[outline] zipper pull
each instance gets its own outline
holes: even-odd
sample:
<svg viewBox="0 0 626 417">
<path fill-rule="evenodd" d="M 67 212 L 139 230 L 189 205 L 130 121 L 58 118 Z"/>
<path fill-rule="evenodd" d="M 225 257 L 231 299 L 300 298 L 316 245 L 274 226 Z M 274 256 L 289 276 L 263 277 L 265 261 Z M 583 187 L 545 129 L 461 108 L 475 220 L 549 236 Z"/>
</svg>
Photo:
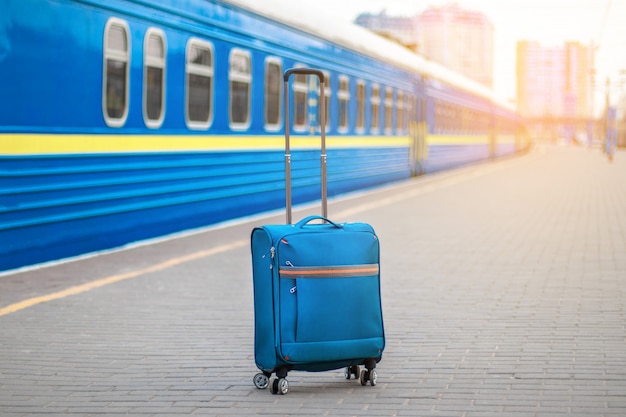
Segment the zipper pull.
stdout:
<svg viewBox="0 0 626 417">
<path fill-rule="evenodd" d="M 272 260 L 270 263 L 269 268 L 272 269 L 273 269 L 273 260 L 275 257 L 275 247 L 271 246 L 270 251 L 262 256 L 263 259 L 267 257 L 268 253 L 270 256 L 270 257 Z"/>
<path fill-rule="evenodd" d="M 296 286 L 294 286 L 289 290 L 290 294 L 295 294 L 297 290 Z M 287 267 L 288 266 L 294 268 L 295 266 L 293 265 L 291 261 L 287 260 L 285 263 Z"/>
<path fill-rule="evenodd" d="M 271 247 L 269 252 L 263 255 L 262 258 L 264 259 L 269 254 L 272 259 L 275 257 L 275 248 L 273 247 Z"/>
</svg>

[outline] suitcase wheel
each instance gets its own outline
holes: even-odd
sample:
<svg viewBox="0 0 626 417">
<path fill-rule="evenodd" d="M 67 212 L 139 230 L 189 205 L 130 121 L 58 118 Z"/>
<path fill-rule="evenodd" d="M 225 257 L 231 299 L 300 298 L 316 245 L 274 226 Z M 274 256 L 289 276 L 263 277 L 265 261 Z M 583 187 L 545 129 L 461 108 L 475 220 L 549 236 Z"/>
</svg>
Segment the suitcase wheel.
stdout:
<svg viewBox="0 0 626 417">
<path fill-rule="evenodd" d="M 377 376 L 376 370 L 372 369 L 373 370 L 362 370 L 360 376 L 360 382 L 362 386 L 366 385 L 368 381 L 370 382 L 371 386 L 376 386 Z"/>
<path fill-rule="evenodd" d="M 284 395 L 288 393 L 289 389 L 289 384 L 286 378 L 274 378 L 270 386 L 270 390 L 272 394 L 279 394 Z"/>
<path fill-rule="evenodd" d="M 344 369 L 344 375 L 347 380 L 351 379 L 351 376 L 354 376 L 354 379 L 358 379 L 360 375 L 360 368 L 358 365 L 354 365 Z"/>
<path fill-rule="evenodd" d="M 269 385 L 269 377 L 263 373 L 257 373 L 253 378 L 253 382 L 255 386 L 259 389 L 266 389 Z"/>
</svg>

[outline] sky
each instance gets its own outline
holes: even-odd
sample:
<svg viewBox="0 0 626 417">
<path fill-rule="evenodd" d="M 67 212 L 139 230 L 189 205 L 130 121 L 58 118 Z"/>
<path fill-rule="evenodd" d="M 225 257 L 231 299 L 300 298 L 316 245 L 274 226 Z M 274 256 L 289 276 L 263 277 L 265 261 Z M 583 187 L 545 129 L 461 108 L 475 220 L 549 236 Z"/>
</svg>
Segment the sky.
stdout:
<svg viewBox="0 0 626 417">
<path fill-rule="evenodd" d="M 520 40 L 537 41 L 544 47 L 563 46 L 566 41 L 577 41 L 587 46 L 593 45 L 597 48 L 595 56 L 596 68 L 596 101 L 604 102 L 606 77 L 610 77 L 612 86 L 611 96 L 615 98 L 622 92 L 626 92 L 626 0 L 457 0 L 453 2 L 464 9 L 481 12 L 487 16 L 494 26 L 494 92 L 503 99 L 511 99 L 515 97 L 515 88 L 516 42 Z M 352 22 L 362 12 L 378 13 L 383 10 L 390 16 L 413 16 L 422 12 L 430 6 L 440 7 L 452 3 L 448 0 L 306 0 L 323 9 L 333 11 L 340 19 Z"/>
</svg>

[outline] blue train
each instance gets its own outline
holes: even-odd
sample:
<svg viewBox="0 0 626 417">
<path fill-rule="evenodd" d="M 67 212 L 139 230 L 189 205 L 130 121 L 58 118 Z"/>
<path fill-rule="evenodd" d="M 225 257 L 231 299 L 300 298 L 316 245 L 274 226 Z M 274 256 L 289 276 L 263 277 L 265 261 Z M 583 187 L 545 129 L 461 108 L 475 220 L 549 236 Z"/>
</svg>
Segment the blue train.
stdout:
<svg viewBox="0 0 626 417">
<path fill-rule="evenodd" d="M 514 110 L 497 100 L 485 89 L 359 27 L 319 23 L 308 13 L 289 11 L 289 2 L 261 2 L 249 0 L 3 0 L 0 16 L 0 270 L 7 270 L 99 250 L 277 208 L 284 206 L 282 72 L 297 66 L 321 69 L 327 76 L 328 191 L 330 196 L 520 151 L 525 147 L 522 122 Z M 297 76 L 290 86 L 294 203 L 318 199 L 319 143 L 318 85 L 313 77 Z"/>
</svg>

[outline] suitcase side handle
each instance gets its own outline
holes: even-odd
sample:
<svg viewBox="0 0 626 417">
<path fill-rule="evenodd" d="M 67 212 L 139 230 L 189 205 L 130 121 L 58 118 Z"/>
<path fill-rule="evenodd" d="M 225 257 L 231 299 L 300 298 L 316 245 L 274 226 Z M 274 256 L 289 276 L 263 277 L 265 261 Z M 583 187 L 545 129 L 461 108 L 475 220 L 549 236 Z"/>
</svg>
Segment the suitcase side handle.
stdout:
<svg viewBox="0 0 626 417">
<path fill-rule="evenodd" d="M 285 71 L 283 76 L 284 84 L 285 122 L 285 171 L 286 193 L 286 220 L 287 224 L 292 224 L 292 203 L 291 180 L 290 132 L 289 128 L 290 124 L 289 109 L 289 78 L 292 74 L 311 75 L 317 76 L 320 82 L 319 99 L 319 112 L 321 136 L 321 196 L 322 214 L 323 218 L 327 218 L 327 185 L 326 166 L 327 162 L 326 147 L 326 115 L 325 78 L 324 73 L 320 70 L 308 68 L 293 68 Z"/>
<path fill-rule="evenodd" d="M 317 220 L 323 220 L 323 221 L 332 225 L 337 228 L 342 229 L 344 225 L 338 224 L 336 223 L 323 216 L 316 215 L 312 215 L 304 218 L 294 225 L 294 227 L 301 228 L 302 228 L 307 224 L 312 221 Z"/>
</svg>

